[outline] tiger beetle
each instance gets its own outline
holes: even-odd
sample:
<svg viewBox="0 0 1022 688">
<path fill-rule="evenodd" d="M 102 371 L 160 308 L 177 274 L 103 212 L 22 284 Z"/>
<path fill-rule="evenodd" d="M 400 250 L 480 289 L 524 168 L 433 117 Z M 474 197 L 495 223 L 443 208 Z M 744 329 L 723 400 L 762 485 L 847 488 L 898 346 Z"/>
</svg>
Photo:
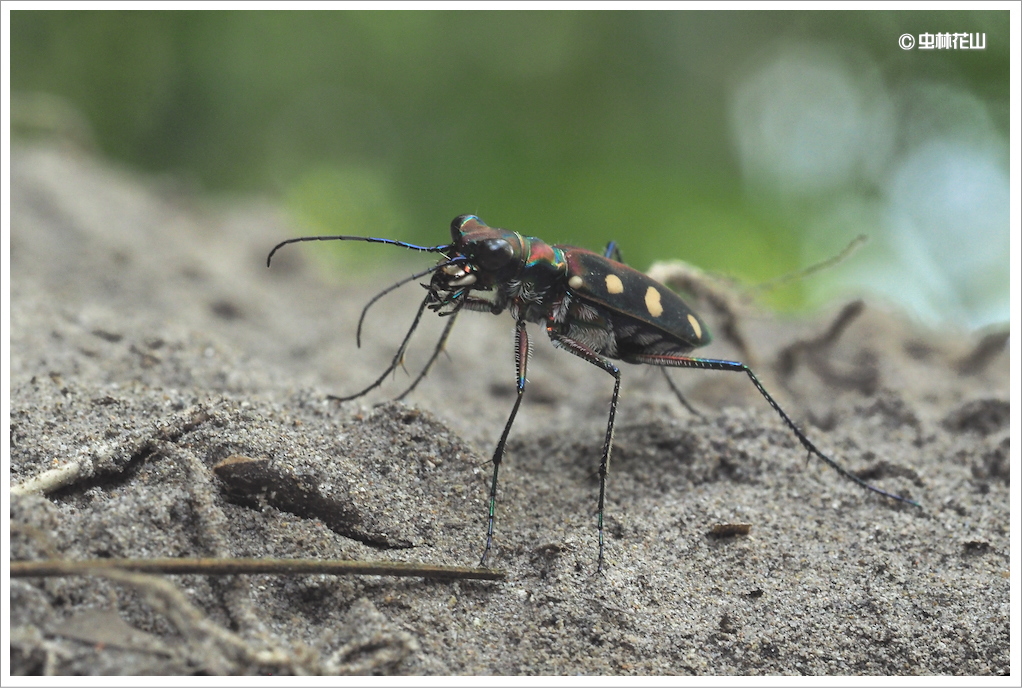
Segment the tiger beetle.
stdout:
<svg viewBox="0 0 1022 688">
<path fill-rule="evenodd" d="M 397 399 L 405 397 L 423 379 L 444 347 L 458 314 L 463 310 L 501 314 L 507 309 L 515 322 L 516 399 L 495 450 L 489 495 L 486 540 L 480 566 L 485 566 L 493 540 L 498 474 L 506 443 L 525 391 L 529 346 L 526 322 L 543 323 L 552 344 L 596 366 L 615 378 L 600 464 L 597 521 L 599 549 L 597 572 L 603 570 L 605 492 L 621 379 L 620 368 L 609 359 L 654 366 L 704 369 L 744 373 L 805 448 L 844 477 L 879 495 L 919 507 L 916 502 L 872 485 L 848 471 L 818 449 L 785 413 L 746 364 L 736 361 L 689 357 L 687 353 L 712 341 L 706 326 L 685 302 L 670 289 L 623 263 L 614 241 L 601 254 L 569 245 L 550 245 L 537 238 L 488 226 L 475 215 L 460 215 L 451 222 L 451 244 L 421 246 L 391 239 L 343 235 L 302 237 L 281 241 L 267 256 L 267 267 L 276 251 L 288 244 L 310 241 L 360 241 L 392 245 L 442 256 L 438 263 L 381 291 L 363 308 L 356 336 L 360 345 L 362 324 L 369 307 L 384 295 L 407 283 L 431 274 L 427 293 L 390 365 L 372 384 L 355 394 L 331 399 L 345 401 L 359 398 L 375 388 L 403 361 L 405 349 L 426 308 L 449 319 L 429 360 L 414 381 Z"/>
</svg>

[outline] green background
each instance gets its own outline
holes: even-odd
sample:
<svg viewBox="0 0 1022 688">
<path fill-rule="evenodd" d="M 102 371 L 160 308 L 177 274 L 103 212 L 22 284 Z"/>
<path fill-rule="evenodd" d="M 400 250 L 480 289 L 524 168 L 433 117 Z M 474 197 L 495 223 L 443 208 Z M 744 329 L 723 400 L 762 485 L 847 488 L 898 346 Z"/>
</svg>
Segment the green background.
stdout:
<svg viewBox="0 0 1022 688">
<path fill-rule="evenodd" d="M 982 103 L 986 124 L 1008 144 L 1008 12 L 566 12 L 430 11 L 282 12 L 17 12 L 11 14 L 12 117 L 15 137 L 68 135 L 132 166 L 170 175 L 209 195 L 260 194 L 280 198 L 310 233 L 356 233 L 434 244 L 447 242 L 450 218 L 463 213 L 478 213 L 486 222 L 556 242 L 599 248 L 616 239 L 629 263 L 645 270 L 653 260 L 678 258 L 754 285 L 830 256 L 861 231 L 875 239 L 885 231 L 872 212 L 855 213 L 828 241 L 806 240 L 816 220 L 842 199 L 870 200 L 884 193 L 881 175 L 802 195 L 751 188 L 735 145 L 733 110 L 736 93 L 752 73 L 787 49 L 808 47 L 851 65 L 867 65 L 890 92 L 919 83 L 947 85 Z M 986 32 L 988 49 L 981 51 L 904 51 L 897 46 L 898 35 L 926 31 Z M 823 275 L 771 294 L 772 306 L 793 307 L 821 300 Z M 397 249 L 344 245 L 347 268 L 364 264 L 377 271 Z"/>
</svg>

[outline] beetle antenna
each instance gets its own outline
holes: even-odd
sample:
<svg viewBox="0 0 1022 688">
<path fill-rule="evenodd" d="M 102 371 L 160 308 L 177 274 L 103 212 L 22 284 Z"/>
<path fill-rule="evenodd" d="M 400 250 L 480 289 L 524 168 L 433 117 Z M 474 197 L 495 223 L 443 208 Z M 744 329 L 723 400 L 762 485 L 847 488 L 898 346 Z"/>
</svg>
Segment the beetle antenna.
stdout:
<svg viewBox="0 0 1022 688">
<path fill-rule="evenodd" d="M 792 281 L 805 279 L 816 273 L 834 266 L 844 261 L 870 240 L 866 234 L 859 234 L 843 249 L 835 255 L 800 270 L 786 274 L 755 286 L 749 290 L 753 293 L 763 292 L 774 289 Z"/>
<path fill-rule="evenodd" d="M 409 276 L 386 288 L 374 296 L 364 307 L 362 311 L 358 322 L 356 336 L 357 347 L 361 348 L 361 333 L 365 317 L 369 309 L 374 303 L 387 294 L 403 285 L 420 278 L 439 269 L 453 264 L 460 261 L 456 259 L 441 263 L 428 269 Z"/>
<path fill-rule="evenodd" d="M 273 255 L 284 246 L 293 243 L 315 241 L 362 241 L 372 243 L 388 244 L 422 252 L 441 253 L 450 250 L 453 246 L 449 244 L 437 246 L 421 246 L 391 239 L 344 235 L 337 235 L 333 236 L 310 236 L 294 238 L 283 241 L 274 246 L 267 256 L 267 264 L 269 268 Z"/>
</svg>

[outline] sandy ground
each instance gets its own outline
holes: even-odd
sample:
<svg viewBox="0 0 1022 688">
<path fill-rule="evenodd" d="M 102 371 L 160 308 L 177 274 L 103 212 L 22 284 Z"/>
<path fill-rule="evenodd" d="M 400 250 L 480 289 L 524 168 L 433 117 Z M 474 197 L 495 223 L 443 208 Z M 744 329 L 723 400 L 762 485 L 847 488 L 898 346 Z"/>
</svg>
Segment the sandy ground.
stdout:
<svg viewBox="0 0 1022 688">
<path fill-rule="evenodd" d="M 626 365 L 608 492 L 606 572 L 596 576 L 596 473 L 612 383 L 608 375 L 551 347 L 536 327 L 530 382 L 502 470 L 492 565 L 507 571 L 505 582 L 444 581 L 376 576 L 199 576 L 20 579 L 11 581 L 11 667 L 14 674 L 369 673 L 398 674 L 999 674 L 1009 671 L 1009 353 L 978 334 L 922 331 L 871 302 L 830 345 L 798 345 L 822 335 L 845 303 L 808 322 L 781 322 L 743 309 L 740 321 L 765 384 L 823 450 L 878 486 L 919 500 L 920 509 L 872 496 L 805 454 L 744 376 L 716 372 L 676 371 L 674 377 L 703 418 L 680 407 L 655 370 Z M 11 485 L 63 467 L 63 486 L 11 498 L 11 559 L 118 557 L 317 557 L 475 565 L 483 549 L 490 456 L 513 400 L 512 322 L 507 318 L 467 313 L 431 375 L 404 403 L 388 403 L 408 379 L 403 372 L 363 400 L 337 404 L 325 395 L 357 391 L 387 366 L 422 293 L 413 285 L 385 299 L 370 313 L 360 350 L 353 329 L 363 303 L 404 271 L 327 279 L 302 246 L 282 252 L 271 270 L 263 264 L 269 246 L 298 232 L 273 205 L 245 199 L 212 206 L 173 186 L 62 148 L 23 145 L 12 150 L 11 323 Z M 239 495 L 211 469 L 225 458 L 265 459 L 272 476 L 301 484 L 319 506 Z M 407 357 L 410 372 L 426 358 L 442 323 L 431 317 Z M 751 524 L 747 535 L 715 536 L 716 524 Z M 704 355 L 736 356 L 720 336 Z M 448 217 L 437 222 L 437 242 L 446 240 Z"/>
</svg>

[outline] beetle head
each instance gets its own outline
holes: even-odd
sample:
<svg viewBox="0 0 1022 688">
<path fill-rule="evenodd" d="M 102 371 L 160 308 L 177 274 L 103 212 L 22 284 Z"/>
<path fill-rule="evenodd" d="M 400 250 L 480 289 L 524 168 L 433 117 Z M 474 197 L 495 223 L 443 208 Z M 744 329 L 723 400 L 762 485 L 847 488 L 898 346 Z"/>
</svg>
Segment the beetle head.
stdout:
<svg viewBox="0 0 1022 688">
<path fill-rule="evenodd" d="M 453 253 L 465 259 L 446 266 L 436 274 L 444 289 L 465 287 L 478 288 L 488 288 L 496 282 L 508 277 L 507 273 L 517 272 L 525 249 L 522 237 L 517 233 L 488 226 L 475 215 L 463 215 L 455 218 L 451 223 L 452 245 Z"/>
</svg>

